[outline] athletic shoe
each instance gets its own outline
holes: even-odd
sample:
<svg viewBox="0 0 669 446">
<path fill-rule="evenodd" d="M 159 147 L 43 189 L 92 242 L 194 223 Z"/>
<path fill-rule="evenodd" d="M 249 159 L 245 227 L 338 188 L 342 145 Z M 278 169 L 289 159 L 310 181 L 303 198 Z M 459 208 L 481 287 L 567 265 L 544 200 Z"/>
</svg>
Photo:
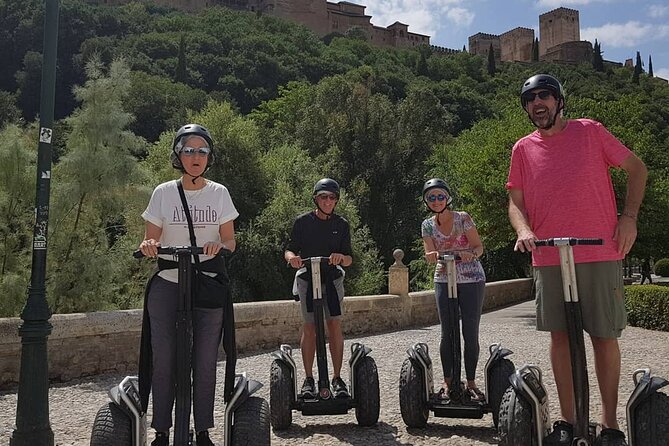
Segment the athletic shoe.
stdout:
<svg viewBox="0 0 669 446">
<path fill-rule="evenodd" d="M 339 377 L 337 377 L 332 379 L 332 385 L 335 397 L 338 398 L 344 398 L 349 396 L 349 391 L 348 393 L 347 387 L 344 381 Z"/>
<path fill-rule="evenodd" d="M 306 377 L 302 386 L 301 391 L 303 398 L 315 398 L 316 396 L 316 392 L 314 378 L 312 377 Z"/>
<path fill-rule="evenodd" d="M 569 423 L 559 420 L 554 423 L 552 432 L 544 438 L 543 444 L 549 446 L 569 446 L 572 444 L 573 436 L 573 426 Z"/>
<path fill-rule="evenodd" d="M 161 432 L 156 432 L 155 439 L 151 442 L 151 446 L 169 446 L 169 433 Z"/>
<path fill-rule="evenodd" d="M 595 446 L 627 446 L 627 442 L 625 440 L 625 436 L 623 432 L 617 429 L 608 428 L 604 428 L 595 443 Z"/>
<path fill-rule="evenodd" d="M 196 446 L 215 446 L 214 444 L 209 437 L 209 434 L 207 430 L 203 430 L 205 431 L 198 432 L 196 435 Z"/>
</svg>

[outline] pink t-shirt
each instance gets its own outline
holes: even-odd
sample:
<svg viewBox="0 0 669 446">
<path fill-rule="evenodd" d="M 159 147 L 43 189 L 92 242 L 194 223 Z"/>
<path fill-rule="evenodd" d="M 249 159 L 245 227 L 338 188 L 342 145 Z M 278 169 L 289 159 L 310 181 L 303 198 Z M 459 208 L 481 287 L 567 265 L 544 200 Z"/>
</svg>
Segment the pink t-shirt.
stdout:
<svg viewBox="0 0 669 446">
<path fill-rule="evenodd" d="M 568 120 L 566 127 L 556 135 L 544 137 L 537 131 L 521 139 L 514 145 L 506 189 L 521 189 L 530 225 L 538 239 L 557 237 L 600 238 L 604 240 L 604 246 L 574 246 L 575 263 L 581 263 L 618 260 L 624 257 L 617 253 L 617 242 L 612 239 L 617 222 L 617 210 L 614 192 L 609 172 L 609 167 L 618 167 L 632 153 L 599 123 L 589 119 Z M 533 252 L 533 266 L 559 265 L 558 249 L 552 247 L 541 247 Z"/>
</svg>

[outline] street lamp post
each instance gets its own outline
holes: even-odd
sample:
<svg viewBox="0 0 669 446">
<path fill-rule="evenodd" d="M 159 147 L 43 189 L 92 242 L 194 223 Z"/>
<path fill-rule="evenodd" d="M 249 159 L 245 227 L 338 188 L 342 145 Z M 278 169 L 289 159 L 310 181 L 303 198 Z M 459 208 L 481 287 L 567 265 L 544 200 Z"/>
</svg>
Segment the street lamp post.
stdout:
<svg viewBox="0 0 669 446">
<path fill-rule="evenodd" d="M 59 0 L 45 0 L 45 9 L 40 110 L 40 128 L 37 166 L 35 224 L 33 234 L 33 248 L 31 278 L 26 305 L 21 314 L 23 322 L 19 328 L 22 346 L 16 421 L 16 427 L 10 440 L 10 446 L 54 446 L 54 436 L 49 420 L 47 340 L 52 328 L 49 322 L 51 314 L 46 301 L 45 281 L 51 169 L 57 44 L 58 30 Z"/>
</svg>

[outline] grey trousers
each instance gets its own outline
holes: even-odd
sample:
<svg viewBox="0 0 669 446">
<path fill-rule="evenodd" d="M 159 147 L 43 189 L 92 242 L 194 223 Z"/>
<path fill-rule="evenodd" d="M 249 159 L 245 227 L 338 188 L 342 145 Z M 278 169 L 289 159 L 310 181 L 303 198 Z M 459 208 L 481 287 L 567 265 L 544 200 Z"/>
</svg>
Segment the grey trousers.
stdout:
<svg viewBox="0 0 669 446">
<path fill-rule="evenodd" d="M 175 399 L 176 373 L 176 329 L 178 290 L 177 284 L 155 276 L 148 294 L 148 307 L 151 329 L 151 343 L 153 354 L 152 392 L 153 396 L 153 417 L 151 425 L 156 431 L 167 432 L 172 426 L 172 413 Z M 192 357 L 193 373 L 192 377 L 193 389 L 193 414 L 196 433 L 214 427 L 213 413 L 216 378 L 216 367 L 223 320 L 223 309 L 211 309 L 197 308 L 192 311 L 193 331 L 193 352 Z"/>
<path fill-rule="evenodd" d="M 479 328 L 485 289 L 485 282 L 476 282 L 472 283 L 461 283 L 457 285 L 458 297 L 457 302 L 461 318 L 462 336 L 464 343 L 464 363 L 467 380 L 474 380 L 480 351 L 479 342 Z M 441 324 L 441 333 L 440 354 L 444 376 L 444 378 L 451 378 L 453 374 L 453 357 L 451 331 L 448 322 L 448 305 L 452 300 L 448 298 L 448 285 L 444 283 L 435 283 L 435 291 L 438 311 Z"/>
</svg>

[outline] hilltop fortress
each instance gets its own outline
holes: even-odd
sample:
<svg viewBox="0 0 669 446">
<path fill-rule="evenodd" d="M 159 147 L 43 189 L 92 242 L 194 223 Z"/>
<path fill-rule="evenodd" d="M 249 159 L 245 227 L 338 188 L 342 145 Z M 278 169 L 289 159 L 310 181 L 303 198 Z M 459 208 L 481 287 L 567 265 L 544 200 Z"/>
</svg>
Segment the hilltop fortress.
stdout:
<svg viewBox="0 0 669 446">
<path fill-rule="evenodd" d="M 213 6 L 222 6 L 237 10 L 243 10 L 280 17 L 303 24 L 321 37 L 333 33 L 343 34 L 353 28 L 362 30 L 370 42 L 378 46 L 408 48 L 425 45 L 440 53 L 455 53 L 459 50 L 430 45 L 430 36 L 407 31 L 409 26 L 397 21 L 386 27 L 377 26 L 371 23 L 372 16 L 365 14 L 366 6 L 345 1 L 333 2 L 325 0 L 152 0 L 156 3 L 180 9 L 194 11 Z M 562 7 L 539 16 L 539 60 L 575 63 L 591 61 L 593 48 L 590 42 L 580 40 L 579 11 Z M 519 61 L 530 62 L 532 58 L 532 48 L 535 38 L 533 29 L 519 27 L 498 35 L 478 33 L 468 38 L 469 53 L 487 57 L 491 43 L 497 61 Z M 89 0 L 99 3 L 114 5 L 126 3 L 130 0 Z"/>
</svg>

